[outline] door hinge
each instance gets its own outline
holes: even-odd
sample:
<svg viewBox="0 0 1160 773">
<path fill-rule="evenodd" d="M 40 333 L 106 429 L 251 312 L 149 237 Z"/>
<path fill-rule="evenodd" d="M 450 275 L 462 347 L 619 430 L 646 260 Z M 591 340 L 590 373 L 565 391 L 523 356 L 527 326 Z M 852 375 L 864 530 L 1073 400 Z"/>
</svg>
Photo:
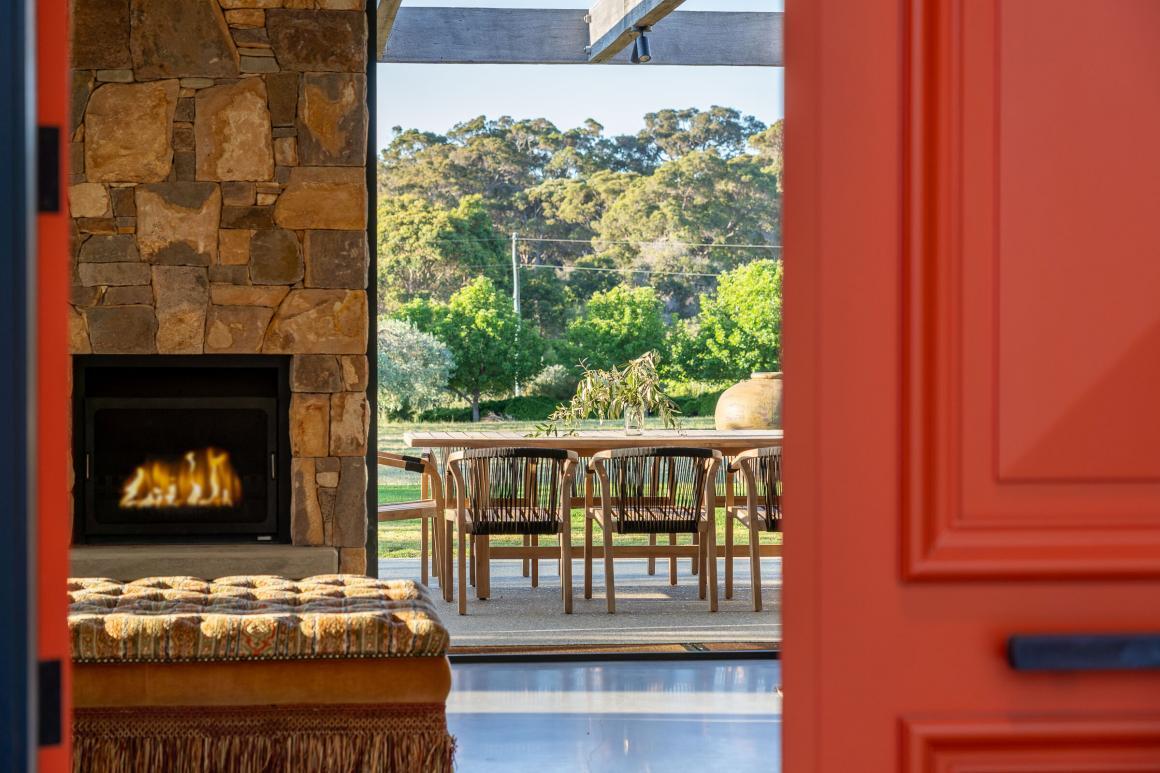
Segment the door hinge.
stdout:
<svg viewBox="0 0 1160 773">
<path fill-rule="evenodd" d="M 38 674 L 38 742 L 40 746 L 54 746 L 61 744 L 63 723 L 62 710 L 62 663 L 59 659 L 39 661 Z"/>
<path fill-rule="evenodd" d="M 61 169 L 60 146 L 60 128 L 56 126 L 38 126 L 37 142 L 37 211 L 43 213 L 59 213 L 61 209 L 61 190 L 60 181 Z"/>
</svg>

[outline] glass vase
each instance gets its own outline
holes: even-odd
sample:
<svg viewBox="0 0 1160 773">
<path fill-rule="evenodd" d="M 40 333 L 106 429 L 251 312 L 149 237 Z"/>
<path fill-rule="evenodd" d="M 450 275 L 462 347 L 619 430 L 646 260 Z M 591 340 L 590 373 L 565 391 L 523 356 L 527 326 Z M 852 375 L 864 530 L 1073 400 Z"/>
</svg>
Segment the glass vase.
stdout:
<svg viewBox="0 0 1160 773">
<path fill-rule="evenodd" d="M 642 434 L 645 421 L 645 412 L 643 408 L 638 406 L 635 407 L 631 406 L 625 408 L 623 416 L 624 420 L 625 434 L 630 436 Z"/>
</svg>

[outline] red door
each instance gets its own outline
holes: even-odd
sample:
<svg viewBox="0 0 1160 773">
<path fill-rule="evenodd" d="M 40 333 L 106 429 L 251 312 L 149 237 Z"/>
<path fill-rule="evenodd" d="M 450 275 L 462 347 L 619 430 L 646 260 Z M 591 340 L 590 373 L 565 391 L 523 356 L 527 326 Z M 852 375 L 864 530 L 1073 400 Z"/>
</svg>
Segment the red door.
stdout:
<svg viewBox="0 0 1160 773">
<path fill-rule="evenodd" d="M 1160 652 L 1160 1 L 1132 0 L 787 0 L 786 260 L 787 466 L 785 597 L 785 770 L 790 773 L 872 771 L 1160 771 L 1160 670 L 1094 670 L 1126 661 L 1155 664 Z M 1068 670 L 1018 671 L 1007 658 L 1011 636 L 1148 634 L 1158 637 L 1100 651 L 1069 637 L 1058 644 L 1081 647 Z"/>
<path fill-rule="evenodd" d="M 41 663 L 39 772 L 70 770 L 69 752 L 71 745 L 69 651 L 66 584 L 70 533 L 68 465 L 69 375 L 67 298 L 70 281 L 69 226 L 67 211 L 68 149 L 72 128 L 69 116 L 67 42 L 67 2 L 40 2 L 36 4 L 37 96 L 37 124 L 50 130 L 39 137 L 42 143 L 57 141 L 59 196 L 52 196 L 46 180 L 41 182 L 37 222 L 36 308 L 37 398 L 36 448 L 37 556 L 37 655 Z M 39 149 L 45 158 L 52 156 L 52 148 Z"/>
</svg>

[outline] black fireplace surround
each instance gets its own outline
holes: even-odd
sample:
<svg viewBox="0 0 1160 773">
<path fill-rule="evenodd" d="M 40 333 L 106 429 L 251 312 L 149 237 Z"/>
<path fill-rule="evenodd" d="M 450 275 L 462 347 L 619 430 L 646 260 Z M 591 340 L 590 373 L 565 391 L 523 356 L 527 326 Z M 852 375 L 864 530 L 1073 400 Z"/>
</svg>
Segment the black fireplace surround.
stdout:
<svg viewBox="0 0 1160 773">
<path fill-rule="evenodd" d="M 289 357 L 258 355 L 78 355 L 73 358 L 74 543 L 289 542 L 290 480 L 289 416 Z"/>
</svg>

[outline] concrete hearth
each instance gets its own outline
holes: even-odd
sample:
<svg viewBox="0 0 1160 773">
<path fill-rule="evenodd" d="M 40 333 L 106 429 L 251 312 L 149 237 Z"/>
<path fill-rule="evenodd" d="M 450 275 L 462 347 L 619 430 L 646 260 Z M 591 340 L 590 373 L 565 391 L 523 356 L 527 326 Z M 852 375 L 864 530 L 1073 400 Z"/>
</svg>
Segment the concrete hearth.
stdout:
<svg viewBox="0 0 1160 773">
<path fill-rule="evenodd" d="M 199 544 L 195 545 L 136 545 L 74 546 L 70 552 L 71 577 L 107 577 L 123 581 L 152 576 L 193 576 L 209 579 L 237 575 L 271 574 L 297 579 L 315 575 L 336 573 L 339 569 L 339 551 L 332 546 L 309 547 L 286 545 L 239 544 Z"/>
</svg>

